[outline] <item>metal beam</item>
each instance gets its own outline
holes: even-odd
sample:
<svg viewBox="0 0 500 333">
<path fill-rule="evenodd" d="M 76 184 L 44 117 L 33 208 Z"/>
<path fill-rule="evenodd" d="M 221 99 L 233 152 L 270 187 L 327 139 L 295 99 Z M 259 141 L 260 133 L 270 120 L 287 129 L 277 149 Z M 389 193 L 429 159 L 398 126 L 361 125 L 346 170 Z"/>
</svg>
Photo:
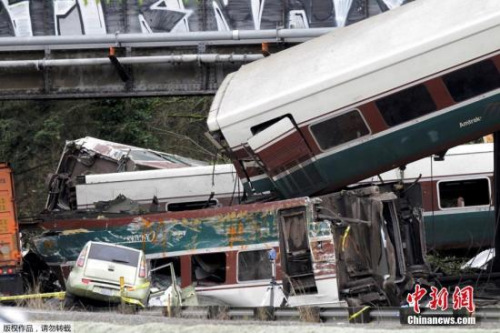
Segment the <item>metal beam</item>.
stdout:
<svg viewBox="0 0 500 333">
<path fill-rule="evenodd" d="M 222 31 L 206 31 L 182 33 L 126 34 L 87 35 L 77 36 L 46 36 L 24 37 L 8 37 L 0 38 L 0 48 L 4 50 L 14 50 L 18 48 L 25 50 L 37 50 L 42 47 L 53 46 L 78 46 L 79 49 L 87 48 L 86 45 L 91 45 L 97 47 L 104 45 L 121 47 L 128 46 L 152 44 L 156 47 L 169 46 L 174 43 L 177 45 L 193 45 L 193 42 L 220 42 L 247 41 L 253 43 L 260 43 L 263 41 L 296 42 L 298 39 L 303 40 L 317 37 L 334 30 L 334 28 L 315 28 L 313 29 L 286 29 L 264 30 L 244 30 Z"/>
<path fill-rule="evenodd" d="M 258 60 L 264 57 L 262 54 L 185 54 L 181 55 L 147 56 L 116 57 L 120 63 L 125 65 L 142 64 L 169 63 L 191 63 L 198 62 L 202 63 L 247 62 Z M 33 68 L 40 70 L 46 67 L 63 67 L 101 65 L 110 65 L 110 58 L 77 58 L 75 59 L 60 59 L 18 60 L 0 61 L 0 69 L 13 68 Z"/>
<path fill-rule="evenodd" d="M 109 60 L 110 46 L 98 49 L 72 49 L 28 51 L 11 51 L 0 56 L 0 100 L 13 99 L 87 98 L 96 98 L 180 95 L 205 94 L 214 94 L 226 75 L 237 70 L 242 65 L 263 57 L 261 45 L 221 46 L 199 47 L 206 44 L 201 42 L 195 47 L 178 47 L 136 48 L 114 48 L 116 58 L 126 71 L 129 78 L 125 83 Z M 287 45 L 273 45 L 273 53 L 282 49 Z"/>
</svg>

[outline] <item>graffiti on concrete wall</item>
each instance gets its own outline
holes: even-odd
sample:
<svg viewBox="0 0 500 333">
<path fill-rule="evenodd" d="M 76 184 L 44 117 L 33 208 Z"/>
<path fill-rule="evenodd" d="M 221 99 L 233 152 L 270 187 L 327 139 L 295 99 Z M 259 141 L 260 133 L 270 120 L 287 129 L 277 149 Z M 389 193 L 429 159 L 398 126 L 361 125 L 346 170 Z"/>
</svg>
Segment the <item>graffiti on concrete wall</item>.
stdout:
<svg viewBox="0 0 500 333">
<path fill-rule="evenodd" d="M 7 16 L 3 15 L 2 20 L 6 19 L 10 20 L 10 26 L 12 29 L 14 36 L 32 36 L 32 29 L 30 17 L 29 5 L 29 1 L 17 1 L 1 0 L 2 6 L 2 10 L 6 12 Z"/>
<path fill-rule="evenodd" d="M 55 30 L 58 35 L 106 34 L 105 19 L 100 2 L 81 0 L 53 0 Z"/>
<path fill-rule="evenodd" d="M 140 19 L 141 32 L 145 33 L 162 32 L 186 32 L 190 31 L 189 22 L 189 18 L 194 14 L 194 9 L 185 8 L 183 1 L 177 0 L 158 0 L 139 11 L 142 12 L 138 15 L 139 21 Z"/>
<path fill-rule="evenodd" d="M 42 35 L 89 35 L 117 33 L 140 33 L 181 32 L 215 30 L 219 31 L 273 29 L 281 27 L 290 28 L 340 27 L 353 23 L 380 12 L 398 7 L 408 0 L 290 0 L 284 1 L 268 0 L 91 0 L 0 0 L 0 36 L 11 36 L 24 37 Z"/>
</svg>

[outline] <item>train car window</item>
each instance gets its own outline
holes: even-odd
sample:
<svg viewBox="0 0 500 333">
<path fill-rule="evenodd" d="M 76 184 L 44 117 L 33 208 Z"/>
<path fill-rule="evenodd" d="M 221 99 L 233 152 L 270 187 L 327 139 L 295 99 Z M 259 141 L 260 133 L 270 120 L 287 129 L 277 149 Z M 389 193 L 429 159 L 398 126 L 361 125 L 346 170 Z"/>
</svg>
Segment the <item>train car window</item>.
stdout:
<svg viewBox="0 0 500 333">
<path fill-rule="evenodd" d="M 168 203 L 166 207 L 166 211 L 177 211 L 196 210 L 200 209 L 216 207 L 218 205 L 218 201 L 216 200 L 206 200 L 204 201 L 182 202 L 172 203 Z"/>
<path fill-rule="evenodd" d="M 383 98 L 375 102 L 381 114 L 388 126 L 395 126 L 400 124 L 425 115 L 437 110 L 437 108 L 430 94 L 424 85 L 418 85 L 406 89 Z"/>
<path fill-rule="evenodd" d="M 247 251 L 238 253 L 238 281 L 245 281 L 258 280 L 271 279 L 272 275 L 272 269 L 270 260 L 268 258 L 268 250 L 259 250 L 255 251 Z"/>
<path fill-rule="evenodd" d="M 278 122 L 283 119 L 287 117 L 291 119 L 292 119 L 290 115 L 284 115 L 267 121 L 263 123 L 256 125 L 250 128 L 252 135 L 255 135 L 261 132 L 267 128 Z"/>
<path fill-rule="evenodd" d="M 370 132 L 359 111 L 354 110 L 332 118 L 328 119 L 322 122 L 315 124 L 310 127 L 312 133 L 316 139 L 321 149 L 325 150 L 369 134 Z"/>
<path fill-rule="evenodd" d="M 192 257 L 192 281 L 196 281 L 200 285 L 206 285 L 223 284 L 226 279 L 226 254 L 222 252 L 220 253 L 214 253 L 194 255 Z"/>
<path fill-rule="evenodd" d="M 452 208 L 476 206 L 490 205 L 490 189 L 489 180 L 486 178 L 481 178 L 479 179 L 474 179 L 450 181 L 442 181 L 438 183 L 439 199 L 441 209 L 442 208 Z"/>
<path fill-rule="evenodd" d="M 500 87 L 500 75 L 494 63 L 490 60 L 485 60 L 458 70 L 443 76 L 443 80 L 452 97 L 456 102 L 460 102 L 489 91 L 496 89 Z"/>
</svg>

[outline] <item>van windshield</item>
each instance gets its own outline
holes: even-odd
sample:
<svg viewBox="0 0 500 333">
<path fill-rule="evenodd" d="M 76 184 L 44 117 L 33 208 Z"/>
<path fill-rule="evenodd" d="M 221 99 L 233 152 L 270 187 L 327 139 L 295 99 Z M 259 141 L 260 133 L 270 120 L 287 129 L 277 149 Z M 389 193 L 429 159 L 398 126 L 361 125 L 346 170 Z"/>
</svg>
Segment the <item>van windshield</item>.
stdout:
<svg viewBox="0 0 500 333">
<path fill-rule="evenodd" d="M 123 264 L 131 266 L 137 267 L 139 259 L 140 252 L 135 250 L 122 248 L 118 247 L 101 244 L 91 244 L 90 251 L 88 257 L 90 259 L 94 259 L 112 262 Z"/>
</svg>

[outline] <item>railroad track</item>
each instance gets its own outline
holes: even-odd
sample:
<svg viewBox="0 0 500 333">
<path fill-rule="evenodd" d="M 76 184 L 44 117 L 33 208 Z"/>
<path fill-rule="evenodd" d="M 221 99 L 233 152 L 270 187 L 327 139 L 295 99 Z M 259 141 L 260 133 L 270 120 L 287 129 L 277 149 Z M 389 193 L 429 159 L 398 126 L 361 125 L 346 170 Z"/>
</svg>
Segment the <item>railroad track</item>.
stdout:
<svg viewBox="0 0 500 333">
<path fill-rule="evenodd" d="M 402 320 L 408 313 L 409 308 L 350 308 L 343 307 L 329 308 L 316 308 L 312 307 L 294 308 L 239 308 L 220 306 L 207 306 L 205 307 L 185 307 L 166 309 L 168 308 L 153 308 L 142 310 L 135 314 L 123 314 L 118 312 L 116 308 L 103 308 L 92 312 L 80 311 L 70 311 L 22 309 L 30 320 L 81 321 L 100 321 L 136 325 L 154 322 L 185 323 L 207 322 L 216 323 L 266 322 L 266 324 L 300 323 L 301 322 L 326 324 L 330 323 L 345 324 L 351 323 L 358 324 L 383 323 L 400 325 Z M 464 311 L 459 312 L 448 309 L 446 311 L 423 309 L 420 317 L 447 317 L 451 318 L 464 317 L 474 318 L 476 324 L 497 324 L 500 319 L 500 307 L 484 307 L 478 309 L 470 316 Z"/>
</svg>

